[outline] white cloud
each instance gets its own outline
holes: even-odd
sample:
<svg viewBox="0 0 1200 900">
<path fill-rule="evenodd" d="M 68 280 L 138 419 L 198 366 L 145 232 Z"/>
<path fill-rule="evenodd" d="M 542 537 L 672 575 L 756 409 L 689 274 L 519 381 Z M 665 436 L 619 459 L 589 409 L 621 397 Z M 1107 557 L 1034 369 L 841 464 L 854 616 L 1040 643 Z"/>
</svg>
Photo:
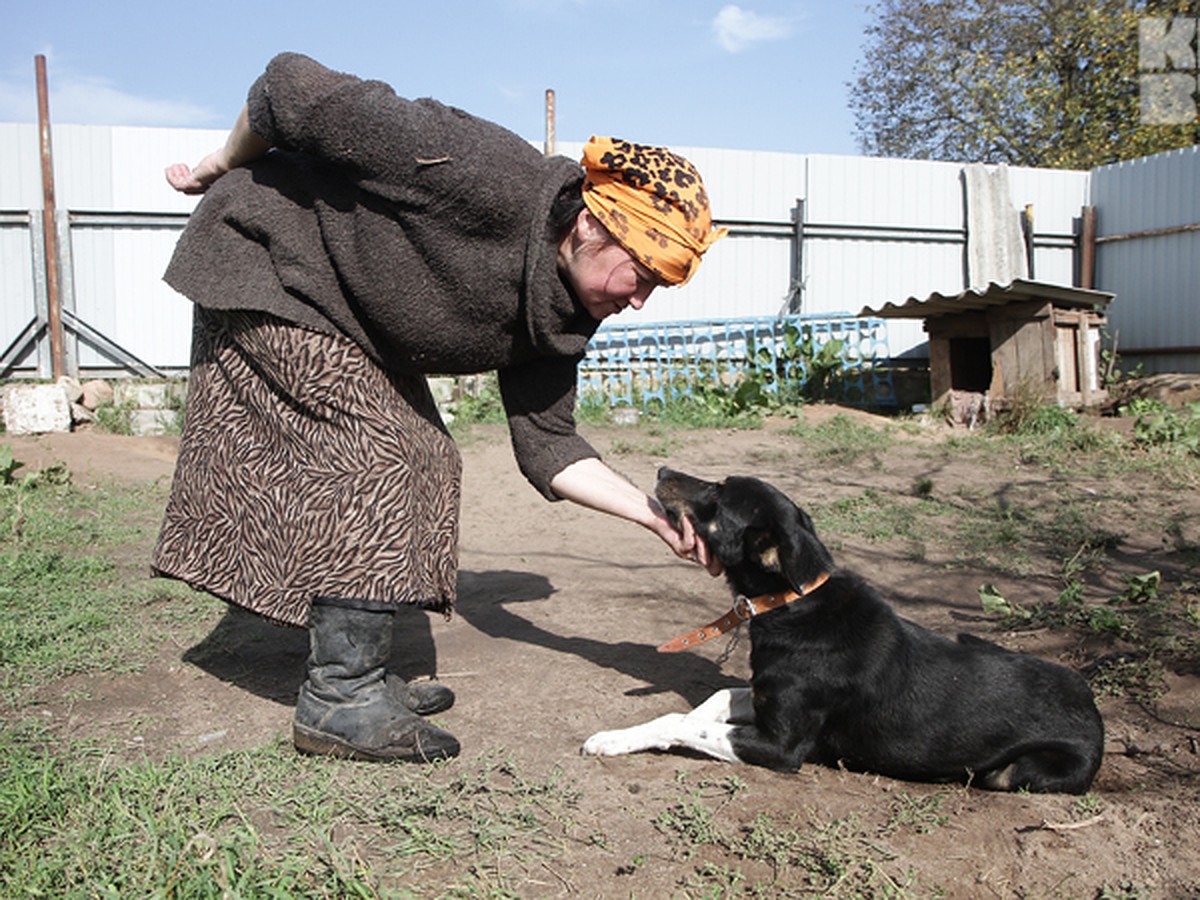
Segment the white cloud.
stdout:
<svg viewBox="0 0 1200 900">
<path fill-rule="evenodd" d="M 717 41 L 722 48 L 731 53 L 737 53 L 756 43 L 787 37 L 791 32 L 791 27 L 787 21 L 781 18 L 760 15 L 732 3 L 721 8 L 713 20 L 712 29 Z"/>
<path fill-rule="evenodd" d="M 102 79 L 68 75 L 55 75 L 50 83 L 49 112 L 53 123 L 108 125 L 134 125 L 164 127 L 210 127 L 220 122 L 221 117 L 211 110 L 192 104 L 136 96 L 120 91 Z M 0 122 L 37 122 L 37 96 L 34 81 L 31 77 L 27 82 L 0 81 Z"/>
</svg>

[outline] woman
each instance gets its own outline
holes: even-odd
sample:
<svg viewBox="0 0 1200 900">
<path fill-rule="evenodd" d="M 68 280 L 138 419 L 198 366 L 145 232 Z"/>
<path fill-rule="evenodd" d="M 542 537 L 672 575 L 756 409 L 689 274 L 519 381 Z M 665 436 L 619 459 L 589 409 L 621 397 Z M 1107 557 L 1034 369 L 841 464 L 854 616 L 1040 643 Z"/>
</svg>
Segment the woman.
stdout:
<svg viewBox="0 0 1200 900">
<path fill-rule="evenodd" d="M 593 137 L 581 167 L 564 158 L 545 158 L 514 134 L 435 101 L 401 99 L 386 85 L 334 72 L 299 54 L 281 54 L 256 81 L 225 145 L 192 168 L 179 163 L 165 172 L 176 191 L 205 194 L 178 243 L 165 280 L 196 304 L 189 401 L 173 487 L 153 562 L 154 569 L 279 622 L 310 628 L 310 655 L 295 714 L 294 741 L 301 751 L 365 759 L 429 760 L 456 755 L 460 744 L 419 716 L 448 708 L 454 695 L 442 685 L 406 685 L 385 675 L 397 604 L 449 612 L 455 599 L 460 458 L 438 415 L 424 376 L 497 370 L 516 459 L 525 477 L 549 500 L 565 499 L 638 523 L 660 537 L 678 555 L 720 571 L 687 522 L 676 532 L 658 502 L 610 470 L 574 428 L 576 366 L 600 320 L 628 306 L 640 309 L 656 286 L 684 283 L 716 238 L 700 176 L 688 162 L 664 150 Z"/>
</svg>

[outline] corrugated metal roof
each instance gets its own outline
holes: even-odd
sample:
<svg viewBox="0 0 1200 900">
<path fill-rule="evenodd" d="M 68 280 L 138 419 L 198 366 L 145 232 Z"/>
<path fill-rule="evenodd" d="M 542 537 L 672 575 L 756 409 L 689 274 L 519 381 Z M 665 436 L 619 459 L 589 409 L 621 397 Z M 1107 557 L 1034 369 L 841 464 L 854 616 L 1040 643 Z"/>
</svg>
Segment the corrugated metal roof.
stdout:
<svg viewBox="0 0 1200 900">
<path fill-rule="evenodd" d="M 859 315 L 886 318 L 929 318 L 1007 305 L 1011 303 L 1032 300 L 1050 301 L 1060 306 L 1083 308 L 1105 307 L 1115 298 L 1113 293 L 1020 279 L 1016 279 L 1006 285 L 990 284 L 983 290 L 967 289 L 952 297 L 936 292 L 923 299 L 911 297 L 900 303 L 888 302 L 878 308 L 864 307 Z"/>
</svg>

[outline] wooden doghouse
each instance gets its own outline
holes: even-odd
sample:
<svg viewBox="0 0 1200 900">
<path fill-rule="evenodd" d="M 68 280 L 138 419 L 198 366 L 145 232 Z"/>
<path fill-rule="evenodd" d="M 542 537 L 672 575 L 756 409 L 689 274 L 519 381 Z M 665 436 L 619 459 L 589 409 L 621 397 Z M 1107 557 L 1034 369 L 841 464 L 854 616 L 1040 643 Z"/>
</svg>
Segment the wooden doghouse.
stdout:
<svg viewBox="0 0 1200 900">
<path fill-rule="evenodd" d="M 923 300 L 912 298 L 899 305 L 889 303 L 879 310 L 864 309 L 862 314 L 890 318 L 922 319 L 929 338 L 931 393 L 934 405 L 945 405 L 955 393 L 986 394 L 988 405 L 1003 409 L 1019 396 L 1032 396 L 1067 407 L 1085 407 L 1103 402 L 1108 397 L 1100 382 L 1100 332 L 1105 323 L 1104 311 L 1114 294 L 1018 279 L 1004 286 L 991 284 L 984 290 L 967 290 L 953 297 L 935 293 Z"/>
</svg>

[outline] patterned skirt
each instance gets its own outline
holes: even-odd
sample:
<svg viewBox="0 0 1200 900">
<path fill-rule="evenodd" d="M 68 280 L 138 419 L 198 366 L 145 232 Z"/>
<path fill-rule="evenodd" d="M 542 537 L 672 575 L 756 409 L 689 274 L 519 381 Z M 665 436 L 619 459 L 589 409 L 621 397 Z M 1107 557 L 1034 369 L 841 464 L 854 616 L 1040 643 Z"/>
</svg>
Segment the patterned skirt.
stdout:
<svg viewBox="0 0 1200 900">
<path fill-rule="evenodd" d="M 442 422 L 424 376 L 387 373 L 348 339 L 298 327 L 261 313 L 219 311 L 196 307 L 187 407 L 174 480 L 152 564 L 156 575 L 174 578 L 281 623 L 304 627 L 313 598 L 323 596 L 406 604 L 449 613 L 455 599 L 461 458 Z"/>
</svg>

